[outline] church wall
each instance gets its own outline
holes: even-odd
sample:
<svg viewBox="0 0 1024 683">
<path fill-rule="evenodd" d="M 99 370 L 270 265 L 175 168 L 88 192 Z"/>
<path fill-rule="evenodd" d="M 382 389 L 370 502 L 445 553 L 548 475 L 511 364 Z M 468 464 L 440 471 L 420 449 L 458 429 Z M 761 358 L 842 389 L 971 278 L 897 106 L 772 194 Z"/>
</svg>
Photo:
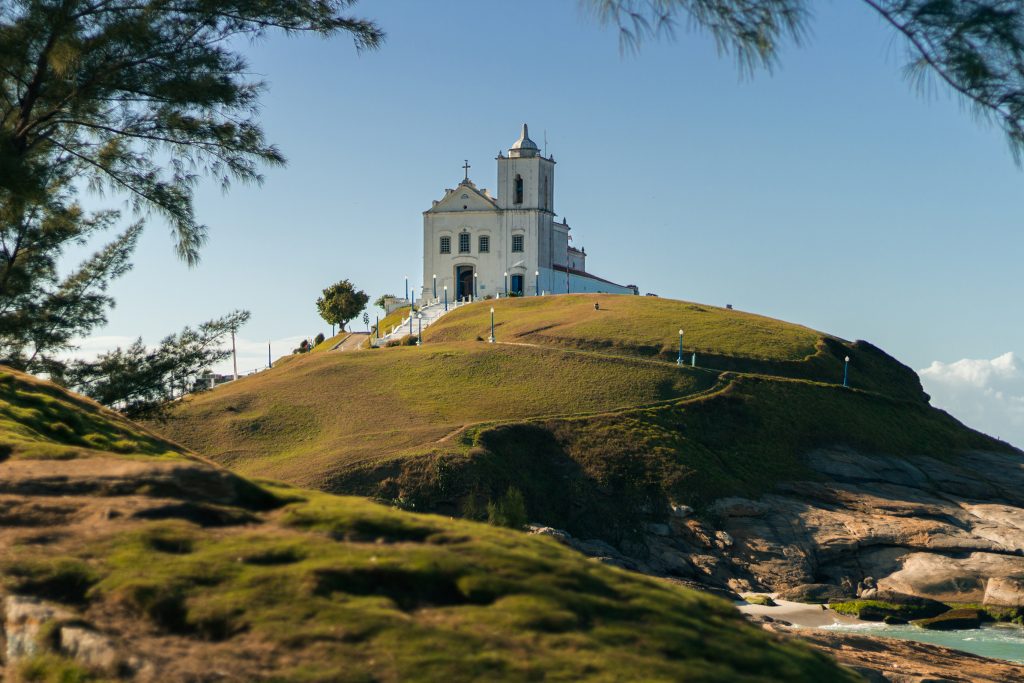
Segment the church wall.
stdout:
<svg viewBox="0 0 1024 683">
<path fill-rule="evenodd" d="M 478 274 L 478 292 L 480 296 L 497 291 L 497 281 L 500 277 L 503 264 L 500 213 L 495 211 L 481 212 L 459 212 L 425 213 L 424 218 L 423 283 L 420 293 L 423 298 L 433 298 L 433 275 L 437 274 L 437 297 L 442 298 L 444 285 L 448 286 L 450 300 L 454 300 L 458 291 L 455 278 L 458 266 L 472 266 Z M 470 234 L 470 254 L 458 254 L 458 236 L 464 229 Z M 490 253 L 479 253 L 479 235 L 488 235 L 490 239 Z M 440 254 L 440 240 L 442 236 L 451 236 L 451 254 Z"/>
<path fill-rule="evenodd" d="M 631 288 L 574 273 L 568 273 L 568 293 L 606 293 L 634 295 L 635 291 Z M 564 271 L 541 268 L 541 291 L 550 294 L 563 294 L 567 293 L 566 273 Z"/>
</svg>

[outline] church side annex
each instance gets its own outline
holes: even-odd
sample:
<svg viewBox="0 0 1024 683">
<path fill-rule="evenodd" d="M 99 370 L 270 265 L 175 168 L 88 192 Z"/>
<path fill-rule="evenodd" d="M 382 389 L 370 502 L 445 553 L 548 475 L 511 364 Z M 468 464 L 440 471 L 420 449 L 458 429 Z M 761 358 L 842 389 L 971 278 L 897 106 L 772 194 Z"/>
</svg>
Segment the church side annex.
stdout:
<svg viewBox="0 0 1024 683">
<path fill-rule="evenodd" d="M 528 134 L 528 127 L 524 122 L 521 134 L 505 155 L 500 153 L 497 158 L 498 182 L 497 198 L 468 178 L 468 161 L 464 180 L 454 189 L 450 189 L 423 214 L 423 276 L 422 299 L 438 299 L 445 286 L 452 299 L 462 300 L 502 296 L 530 296 L 539 294 L 596 293 L 638 294 L 637 286 L 617 284 L 589 273 L 586 267 L 586 251 L 571 246 L 570 227 L 566 221 L 556 222 L 554 210 L 555 159 L 544 156 Z"/>
</svg>

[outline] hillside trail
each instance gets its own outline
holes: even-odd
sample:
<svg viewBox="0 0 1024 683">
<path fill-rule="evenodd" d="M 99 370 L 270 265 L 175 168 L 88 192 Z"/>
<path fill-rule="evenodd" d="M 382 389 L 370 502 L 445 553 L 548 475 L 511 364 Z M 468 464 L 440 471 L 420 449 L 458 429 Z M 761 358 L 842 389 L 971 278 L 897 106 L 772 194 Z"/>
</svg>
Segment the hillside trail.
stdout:
<svg viewBox="0 0 1024 683">
<path fill-rule="evenodd" d="M 575 354 L 643 363 L 660 367 L 668 367 L 677 366 L 674 362 L 639 356 L 620 354 L 613 354 L 600 351 L 578 349 L 524 342 L 495 341 L 494 344 L 513 346 L 526 347 L 568 354 Z M 685 369 L 719 375 L 721 371 L 711 369 L 698 366 L 694 366 L 684 363 Z"/>
<path fill-rule="evenodd" d="M 360 350 L 365 342 L 369 337 L 369 333 L 365 332 L 352 332 L 347 336 L 332 347 L 329 351 L 347 351 Z"/>
<path fill-rule="evenodd" d="M 646 403 L 622 406 L 609 409 L 571 413 L 555 413 L 547 415 L 540 415 L 527 418 L 512 418 L 504 420 L 497 420 L 493 419 L 470 422 L 462 424 L 440 438 L 432 442 L 433 446 L 447 442 L 463 433 L 468 429 L 485 425 L 490 426 L 554 419 L 579 418 L 584 417 L 588 418 L 615 415 L 630 411 L 648 409 L 671 405 L 682 405 L 704 399 L 713 395 L 723 392 L 731 386 L 734 380 L 734 373 L 723 372 L 718 373 L 714 383 L 707 388 L 682 396 Z"/>
</svg>

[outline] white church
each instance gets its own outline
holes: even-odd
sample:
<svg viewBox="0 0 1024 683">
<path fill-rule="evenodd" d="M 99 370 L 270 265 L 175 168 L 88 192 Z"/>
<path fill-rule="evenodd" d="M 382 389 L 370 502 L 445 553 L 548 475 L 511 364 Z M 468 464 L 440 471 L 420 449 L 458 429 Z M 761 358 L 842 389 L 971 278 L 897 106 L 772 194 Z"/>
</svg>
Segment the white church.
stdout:
<svg viewBox="0 0 1024 683">
<path fill-rule="evenodd" d="M 453 301 L 479 298 L 571 293 L 605 293 L 638 294 L 636 286 L 616 284 L 587 272 L 585 250 L 571 245 L 570 228 L 566 221 L 556 222 L 554 210 L 554 158 L 544 156 L 530 137 L 525 123 L 520 136 L 505 155 L 499 152 L 497 157 L 498 177 L 497 196 L 477 187 L 468 177 L 469 163 L 465 167 L 465 178 L 455 189 L 450 189 L 423 214 L 424 251 L 422 301 L 446 296 Z"/>
</svg>

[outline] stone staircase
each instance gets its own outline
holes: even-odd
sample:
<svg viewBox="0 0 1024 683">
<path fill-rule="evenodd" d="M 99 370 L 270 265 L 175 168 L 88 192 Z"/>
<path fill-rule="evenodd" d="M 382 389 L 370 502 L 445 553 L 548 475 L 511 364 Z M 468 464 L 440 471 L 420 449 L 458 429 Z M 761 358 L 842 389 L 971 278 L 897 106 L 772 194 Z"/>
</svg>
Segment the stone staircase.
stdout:
<svg viewBox="0 0 1024 683">
<path fill-rule="evenodd" d="M 461 301 L 447 301 L 447 311 L 443 299 L 426 299 L 419 302 L 412 316 L 412 324 L 410 328 L 410 317 L 406 316 L 400 323 L 389 329 L 381 331 L 381 336 L 372 337 L 371 342 L 373 346 L 386 346 L 388 342 L 401 339 L 411 334 L 418 335 L 421 329 L 425 329 L 448 312 L 472 302 L 468 299 Z M 422 316 L 421 320 L 417 320 L 416 315 Z"/>
</svg>

